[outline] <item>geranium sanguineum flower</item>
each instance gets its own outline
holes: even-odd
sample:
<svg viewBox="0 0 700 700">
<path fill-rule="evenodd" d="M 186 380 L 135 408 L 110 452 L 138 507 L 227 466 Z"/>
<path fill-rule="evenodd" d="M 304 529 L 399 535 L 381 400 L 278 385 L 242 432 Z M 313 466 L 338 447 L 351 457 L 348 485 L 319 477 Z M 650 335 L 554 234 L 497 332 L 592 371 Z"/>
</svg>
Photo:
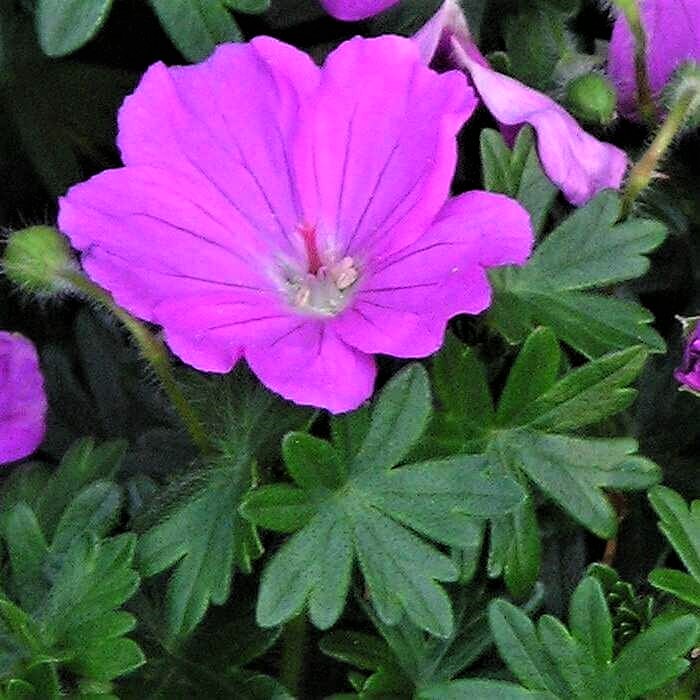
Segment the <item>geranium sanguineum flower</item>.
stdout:
<svg viewBox="0 0 700 700">
<path fill-rule="evenodd" d="M 379 13 L 398 3 L 400 0 L 320 0 L 327 12 L 338 19 L 349 21 L 355 21 L 367 18 Z"/>
<path fill-rule="evenodd" d="M 700 62 L 700 0 L 639 0 L 640 18 L 646 37 L 646 62 L 651 91 L 654 99 L 658 100 L 674 72 L 684 63 L 689 61 Z M 615 21 L 608 56 L 608 72 L 618 91 L 618 109 L 624 116 L 637 117 L 637 84 L 634 59 L 635 42 L 627 20 L 621 11 Z"/>
<path fill-rule="evenodd" d="M 438 74 L 423 64 L 414 41 L 389 35 L 375 39 L 356 38 L 341 45 L 320 68 L 295 48 L 263 36 L 247 44 L 223 45 L 206 62 L 188 67 L 152 66 L 119 114 L 119 144 L 125 167 L 103 173 L 71 189 L 60 204 L 60 226 L 83 253 L 83 266 L 93 279 L 111 291 L 118 303 L 142 318 L 161 325 L 170 348 L 184 361 L 204 371 L 228 372 L 242 356 L 266 386 L 292 400 L 338 412 L 353 409 L 373 392 L 376 353 L 419 358 L 439 349 L 448 319 L 458 313 L 480 313 L 490 302 L 487 267 L 526 261 L 532 243 L 531 222 L 521 206 L 506 197 L 477 191 L 448 199 L 456 158 L 456 134 L 475 107 L 475 98 L 460 72 Z"/>
<path fill-rule="evenodd" d="M 18 334 L 0 331 L 0 464 L 12 462 L 23 458 L 33 453 L 42 441 L 45 430 L 45 417 L 47 406 L 42 377 L 36 351 L 32 343 L 24 337 Z"/>
</svg>

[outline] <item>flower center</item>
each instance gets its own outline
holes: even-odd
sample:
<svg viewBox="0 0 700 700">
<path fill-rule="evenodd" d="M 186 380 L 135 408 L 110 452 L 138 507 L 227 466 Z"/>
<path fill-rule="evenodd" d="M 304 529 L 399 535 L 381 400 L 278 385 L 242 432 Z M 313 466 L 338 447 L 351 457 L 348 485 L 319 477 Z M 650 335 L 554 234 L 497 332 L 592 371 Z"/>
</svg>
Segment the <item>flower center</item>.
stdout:
<svg viewBox="0 0 700 700">
<path fill-rule="evenodd" d="M 288 271 L 286 277 L 288 298 L 290 303 L 300 311 L 321 316 L 332 316 L 338 314 L 345 308 L 353 286 L 359 278 L 359 269 L 352 257 L 346 256 L 337 261 L 331 253 L 320 254 L 317 239 L 317 232 L 315 226 L 303 224 L 296 229 L 303 244 L 306 257 L 305 269 L 298 271 Z"/>
</svg>

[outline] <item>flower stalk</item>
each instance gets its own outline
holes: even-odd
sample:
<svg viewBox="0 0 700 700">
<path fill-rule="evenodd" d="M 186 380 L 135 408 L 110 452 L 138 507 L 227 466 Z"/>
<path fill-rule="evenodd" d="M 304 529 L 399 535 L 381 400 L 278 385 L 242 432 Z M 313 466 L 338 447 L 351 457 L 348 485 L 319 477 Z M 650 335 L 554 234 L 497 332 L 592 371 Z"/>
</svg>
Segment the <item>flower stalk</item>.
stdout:
<svg viewBox="0 0 700 700">
<path fill-rule="evenodd" d="M 629 175 L 623 198 L 623 217 L 627 217 L 630 213 L 635 202 L 639 195 L 645 190 L 656 175 L 660 163 L 676 137 L 682 130 L 696 108 L 699 94 L 698 86 L 691 83 L 683 90 L 679 94 L 661 127 L 643 156 L 632 168 Z"/>
<path fill-rule="evenodd" d="M 639 8 L 638 0 L 615 0 L 618 6 L 624 14 L 634 38 L 634 61 L 637 92 L 637 101 L 639 112 L 647 124 L 652 127 L 657 123 L 658 115 L 651 87 L 646 59 L 647 53 L 647 39 Z"/>
<path fill-rule="evenodd" d="M 67 271 L 63 274 L 65 281 L 113 314 L 123 325 L 135 341 L 142 355 L 150 365 L 187 430 L 193 442 L 204 455 L 212 452 L 212 445 L 203 424 L 184 395 L 173 373 L 167 350 L 162 341 L 149 331 L 147 327 L 115 303 L 111 295 L 106 292 L 77 271 Z"/>
</svg>

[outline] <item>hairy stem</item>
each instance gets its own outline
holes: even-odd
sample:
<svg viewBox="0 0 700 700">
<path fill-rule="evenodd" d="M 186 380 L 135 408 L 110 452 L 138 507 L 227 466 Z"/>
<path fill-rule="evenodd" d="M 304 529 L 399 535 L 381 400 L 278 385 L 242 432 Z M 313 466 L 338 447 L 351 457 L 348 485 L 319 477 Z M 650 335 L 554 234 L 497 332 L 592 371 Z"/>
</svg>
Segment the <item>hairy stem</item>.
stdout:
<svg viewBox="0 0 700 700">
<path fill-rule="evenodd" d="M 697 89 L 688 87 L 677 99 L 651 144 L 642 157 L 633 167 L 629 175 L 623 198 L 623 216 L 628 216 L 636 199 L 652 180 L 660 163 L 674 139 L 683 127 L 697 97 Z"/>
<path fill-rule="evenodd" d="M 206 454 L 212 451 L 212 445 L 201 421 L 184 395 L 174 376 L 167 351 L 162 341 L 151 333 L 146 326 L 116 304 L 109 294 L 78 272 L 71 271 L 63 274 L 67 282 L 112 313 L 123 325 L 135 340 L 142 355 L 149 363 L 176 411 L 180 417 L 193 442 L 202 453 Z"/>
</svg>

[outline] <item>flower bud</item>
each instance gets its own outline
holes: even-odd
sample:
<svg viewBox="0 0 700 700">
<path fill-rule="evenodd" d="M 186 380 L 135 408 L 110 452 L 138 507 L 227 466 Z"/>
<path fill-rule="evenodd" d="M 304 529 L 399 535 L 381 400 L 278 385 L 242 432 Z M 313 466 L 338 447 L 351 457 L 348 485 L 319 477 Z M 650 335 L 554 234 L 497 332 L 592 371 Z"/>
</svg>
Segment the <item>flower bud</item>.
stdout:
<svg viewBox="0 0 700 700">
<path fill-rule="evenodd" d="M 3 267 L 8 278 L 16 285 L 34 294 L 52 295 L 68 288 L 68 284 L 65 279 L 65 273 L 76 268 L 67 239 L 54 227 L 39 225 L 16 231 L 9 235 L 3 259 Z"/>
<path fill-rule="evenodd" d="M 686 336 L 686 343 L 681 364 L 674 372 L 674 377 L 681 385 L 682 389 L 696 393 L 700 393 L 700 323 L 698 323 L 698 317 L 686 319 L 680 319 L 684 327 L 684 331 L 690 331 Z"/>
<path fill-rule="evenodd" d="M 566 89 L 566 104 L 569 110 L 580 119 L 585 122 L 605 125 L 610 123 L 615 118 L 617 98 L 614 87 L 603 75 L 593 72 L 578 77 L 569 82 Z"/>
</svg>

